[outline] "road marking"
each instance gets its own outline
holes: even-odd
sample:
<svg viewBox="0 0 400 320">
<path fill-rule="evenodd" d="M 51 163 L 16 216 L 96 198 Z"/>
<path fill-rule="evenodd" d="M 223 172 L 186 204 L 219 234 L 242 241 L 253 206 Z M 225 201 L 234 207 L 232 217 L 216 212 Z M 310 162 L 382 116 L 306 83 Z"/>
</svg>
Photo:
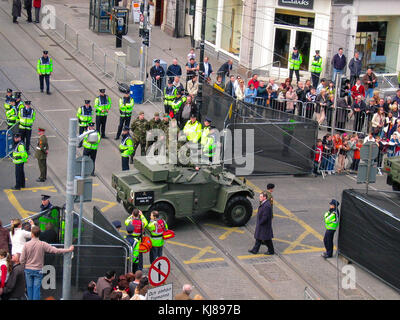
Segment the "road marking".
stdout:
<svg viewBox="0 0 400 320">
<path fill-rule="evenodd" d="M 240 260 L 243 260 L 255 258 L 265 257 L 269 257 L 272 255 L 258 254 L 253 254 L 249 255 L 238 256 L 236 257 Z"/>
<path fill-rule="evenodd" d="M 169 242 L 167 243 L 172 244 L 185 247 L 198 250 L 202 250 L 205 248 L 202 248 L 195 246 L 190 245 L 183 243 L 170 240 L 167 241 Z M 209 249 L 206 251 L 210 253 L 216 254 L 215 250 Z"/>
<path fill-rule="evenodd" d="M 242 234 L 246 233 L 242 230 L 237 229 L 240 227 L 225 227 L 217 225 L 211 224 L 205 224 L 205 225 L 221 229 L 225 230 L 227 231 L 220 236 L 219 237 L 220 240 L 224 240 L 231 234 L 235 232 Z"/>
<path fill-rule="evenodd" d="M 198 253 L 189 260 L 184 261 L 185 264 L 201 263 L 219 261 L 224 261 L 224 259 L 222 258 L 217 258 L 203 259 L 199 259 L 202 257 L 212 249 L 212 247 L 211 246 L 207 246 L 207 247 L 200 249 Z"/>
<path fill-rule="evenodd" d="M 48 110 L 43 110 L 41 111 L 48 112 L 61 112 L 70 111 L 73 109 L 46 109 Z"/>
<path fill-rule="evenodd" d="M 25 191 L 29 191 L 36 192 L 40 190 L 44 190 L 57 193 L 57 191 L 54 186 L 44 186 L 42 187 L 41 187 L 24 188 L 20 190 L 6 189 L 3 190 L 7 196 L 7 197 L 9 201 L 14 207 L 22 218 L 26 218 L 33 214 L 37 213 L 38 212 L 34 212 L 24 209 L 17 199 L 14 193 L 17 192 Z"/>
<path fill-rule="evenodd" d="M 76 79 L 53 79 L 50 81 L 76 81 Z"/>
<path fill-rule="evenodd" d="M 294 242 L 290 242 L 291 244 L 294 243 L 298 246 L 304 246 L 300 243 L 308 234 L 312 234 L 315 237 L 322 242 L 324 237 L 304 221 L 299 218 L 288 209 L 286 208 L 274 199 L 274 207 L 278 208 L 280 211 L 286 215 L 286 217 L 295 222 L 305 229 L 305 230 Z M 290 253 L 294 253 L 311 252 L 324 250 L 324 248 L 312 247 L 312 249 L 306 249 L 292 250 L 293 247 L 290 244 L 289 248 L 285 249 L 283 253 L 287 254 Z M 246 180 L 246 184 L 247 184 L 257 192 L 261 193 L 263 191 L 249 180 Z M 277 217 L 279 215 L 274 214 L 274 217 Z M 289 249 L 291 250 L 286 250 Z"/>
<path fill-rule="evenodd" d="M 117 205 L 117 202 L 112 202 L 105 200 L 97 198 L 92 198 L 92 200 L 100 202 L 105 203 L 108 205 L 100 209 L 103 213 L 107 211 Z"/>
</svg>

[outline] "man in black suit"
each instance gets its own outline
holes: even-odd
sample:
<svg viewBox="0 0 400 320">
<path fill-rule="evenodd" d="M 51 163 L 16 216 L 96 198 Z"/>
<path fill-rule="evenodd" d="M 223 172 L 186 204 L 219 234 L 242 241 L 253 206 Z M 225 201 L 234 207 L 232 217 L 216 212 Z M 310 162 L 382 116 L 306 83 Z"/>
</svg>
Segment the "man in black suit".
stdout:
<svg viewBox="0 0 400 320">
<path fill-rule="evenodd" d="M 212 73 L 213 75 L 213 70 L 211 64 L 209 63 L 209 59 L 208 57 L 204 57 L 204 62 L 202 63 L 200 63 L 199 69 L 199 73 L 201 77 L 203 77 L 204 80 L 208 82 L 210 81 L 210 77 Z"/>
<path fill-rule="evenodd" d="M 221 66 L 218 70 L 217 73 L 217 75 L 221 75 L 222 77 L 222 82 L 225 83 L 225 77 L 230 75 L 230 71 L 232 70 L 233 60 L 229 59 L 231 60 L 229 60 L 223 64 Z"/>
<path fill-rule="evenodd" d="M 268 252 L 264 253 L 267 255 L 274 255 L 274 247 L 272 241 L 273 236 L 272 223 L 272 210 L 270 201 L 268 201 L 268 195 L 266 191 L 260 192 L 260 205 L 258 209 L 257 216 L 257 222 L 254 237 L 256 240 L 253 248 L 249 252 L 253 254 L 257 254 L 260 248 L 261 244 L 265 244 L 268 248 Z"/>
</svg>

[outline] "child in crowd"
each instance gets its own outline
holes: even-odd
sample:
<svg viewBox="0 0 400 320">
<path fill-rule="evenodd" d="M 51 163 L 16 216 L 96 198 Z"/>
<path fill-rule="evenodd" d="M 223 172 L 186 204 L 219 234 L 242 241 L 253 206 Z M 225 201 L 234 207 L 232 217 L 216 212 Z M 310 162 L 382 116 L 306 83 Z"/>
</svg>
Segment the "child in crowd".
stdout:
<svg viewBox="0 0 400 320">
<path fill-rule="evenodd" d="M 353 158 L 353 162 L 352 162 L 350 170 L 357 173 L 360 160 L 360 149 L 361 149 L 363 144 L 362 143 L 362 139 L 358 139 L 355 150 L 354 151 Z"/>
<path fill-rule="evenodd" d="M 323 151 L 323 144 L 321 139 L 318 139 L 317 142 L 316 148 L 314 154 L 315 152 L 314 161 L 314 171 L 313 171 L 315 175 L 319 175 L 320 174 L 319 169 L 321 163 Z"/>
</svg>

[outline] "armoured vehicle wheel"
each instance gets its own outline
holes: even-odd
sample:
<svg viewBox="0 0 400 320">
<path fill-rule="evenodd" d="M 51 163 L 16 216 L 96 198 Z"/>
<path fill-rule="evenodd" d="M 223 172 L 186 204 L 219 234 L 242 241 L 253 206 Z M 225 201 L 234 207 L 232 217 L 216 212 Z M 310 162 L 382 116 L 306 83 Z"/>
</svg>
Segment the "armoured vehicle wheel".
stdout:
<svg viewBox="0 0 400 320">
<path fill-rule="evenodd" d="M 246 224 L 251 217 L 252 213 L 252 206 L 250 201 L 246 197 L 242 196 L 233 196 L 228 202 L 226 206 L 225 211 L 223 215 L 223 219 L 224 223 L 231 227 L 242 226 Z"/>
<path fill-rule="evenodd" d="M 133 208 L 134 210 L 134 206 L 131 204 L 125 201 L 123 201 L 123 205 L 128 214 L 131 215 L 132 213 Z"/>
<path fill-rule="evenodd" d="M 392 186 L 392 190 L 395 191 L 400 191 L 400 184 L 395 182 L 393 182 Z"/>
<path fill-rule="evenodd" d="M 148 211 L 148 216 L 150 216 L 150 213 L 155 210 L 159 212 L 161 218 L 167 222 L 168 227 L 172 227 L 174 223 L 175 219 L 175 215 L 174 208 L 170 205 L 169 204 L 164 202 L 154 204 Z"/>
</svg>

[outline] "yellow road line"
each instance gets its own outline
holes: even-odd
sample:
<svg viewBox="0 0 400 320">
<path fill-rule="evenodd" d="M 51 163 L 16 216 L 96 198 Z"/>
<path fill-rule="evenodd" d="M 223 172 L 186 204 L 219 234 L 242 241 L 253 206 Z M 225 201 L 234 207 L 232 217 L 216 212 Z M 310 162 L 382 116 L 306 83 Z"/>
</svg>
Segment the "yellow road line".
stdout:
<svg viewBox="0 0 400 320">
<path fill-rule="evenodd" d="M 9 201 L 14 207 L 22 218 L 26 218 L 33 214 L 38 213 L 24 209 L 17 199 L 14 193 L 17 192 L 25 191 L 29 191 L 36 192 L 40 190 L 44 190 L 52 192 L 57 192 L 57 191 L 54 186 L 43 186 L 45 187 L 40 187 L 24 188 L 20 190 L 6 189 L 3 190 L 7 196 L 7 197 Z"/>
<path fill-rule="evenodd" d="M 167 243 L 176 245 L 189 248 L 198 250 L 202 250 L 205 248 L 202 248 L 186 244 L 170 240 L 169 239 Z M 214 250 L 210 249 L 208 249 L 207 252 L 216 254 L 216 252 Z"/>
<path fill-rule="evenodd" d="M 103 213 L 115 206 L 117 205 L 117 202 L 112 202 L 105 200 L 97 198 L 92 198 L 93 201 L 97 201 L 100 202 L 105 203 L 108 205 L 100 209 Z"/>
<path fill-rule="evenodd" d="M 210 226 L 221 229 L 226 230 L 226 232 L 222 234 L 219 238 L 221 240 L 225 240 L 231 233 L 235 232 L 243 234 L 246 233 L 242 230 L 239 230 L 238 227 L 233 227 L 231 228 L 217 225 L 211 224 L 206 224 L 204 225 Z"/>
<path fill-rule="evenodd" d="M 210 259 L 192 260 L 194 259 L 184 261 L 184 264 L 191 264 L 202 263 L 213 262 L 220 261 L 224 261 L 224 258 L 208 258 Z"/>
<path fill-rule="evenodd" d="M 239 260 L 243 260 L 255 258 L 266 257 L 270 256 L 271 255 L 259 254 L 253 254 L 249 255 L 237 256 L 237 257 Z"/>
</svg>

